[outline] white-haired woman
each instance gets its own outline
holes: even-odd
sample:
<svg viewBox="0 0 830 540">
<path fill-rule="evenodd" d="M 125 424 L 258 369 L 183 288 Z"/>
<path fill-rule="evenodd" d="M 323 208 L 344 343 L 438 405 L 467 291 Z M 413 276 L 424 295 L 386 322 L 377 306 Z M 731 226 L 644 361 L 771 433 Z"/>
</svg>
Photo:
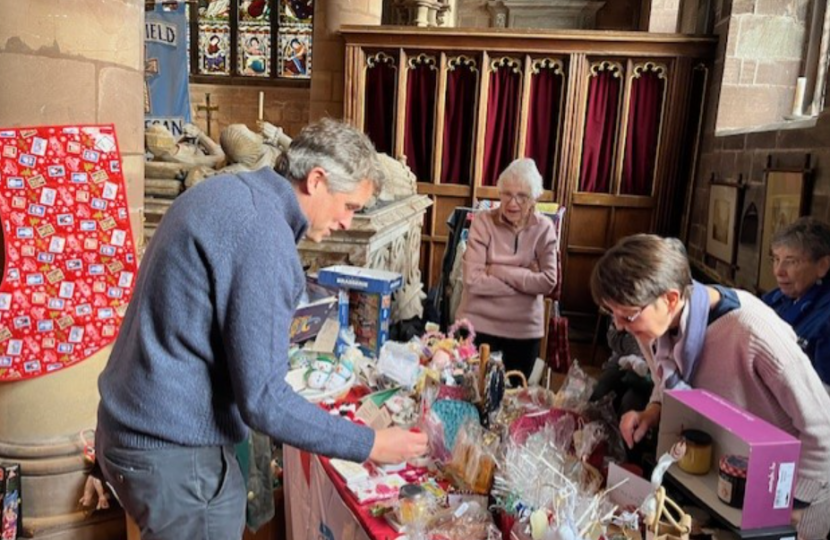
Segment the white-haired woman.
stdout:
<svg viewBox="0 0 830 540">
<path fill-rule="evenodd" d="M 493 351 L 502 351 L 507 370 L 517 369 L 529 376 L 540 351 L 541 339 L 545 332 L 543 296 L 552 292 L 557 282 L 557 233 L 552 221 L 535 210 L 535 204 L 542 192 L 542 178 L 533 160 L 525 158 L 514 161 L 503 171 L 498 180 L 498 186 L 501 203 L 498 208 L 476 213 L 469 232 L 467 249 L 463 259 L 463 293 L 457 316 L 471 321 L 477 333 L 476 344 L 488 343 Z"/>
</svg>

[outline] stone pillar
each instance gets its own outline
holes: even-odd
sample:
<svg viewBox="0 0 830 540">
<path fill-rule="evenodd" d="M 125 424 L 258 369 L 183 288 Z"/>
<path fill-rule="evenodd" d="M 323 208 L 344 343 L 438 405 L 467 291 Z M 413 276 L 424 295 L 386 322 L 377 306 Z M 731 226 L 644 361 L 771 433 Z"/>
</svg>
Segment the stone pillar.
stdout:
<svg viewBox="0 0 830 540">
<path fill-rule="evenodd" d="M 325 116 L 336 118 L 343 118 L 344 81 L 345 77 L 345 43 L 338 31 L 341 25 L 380 25 L 383 1 L 375 0 L 317 0 L 315 4 L 311 87 L 310 94 L 309 122 L 313 122 Z"/>
<path fill-rule="evenodd" d="M 143 51 L 144 3 L 139 0 L 32 0 L 2 9 L 0 32 L 0 127 L 106 123 L 114 123 L 122 156 L 132 227 L 136 240 L 140 239 L 143 198 Z M 79 441 L 79 431 L 95 427 L 98 399 L 96 380 L 108 357 L 107 348 L 77 366 L 30 381 L 0 384 L 0 460 L 22 462 L 24 536 L 54 540 L 124 538 L 123 516 L 118 512 L 85 515 L 78 506 L 86 474 Z"/>
<path fill-rule="evenodd" d="M 678 32 L 678 22 L 680 18 L 681 6 L 680 0 L 652 0 L 650 9 L 648 31 L 654 33 L 674 33 Z"/>
</svg>

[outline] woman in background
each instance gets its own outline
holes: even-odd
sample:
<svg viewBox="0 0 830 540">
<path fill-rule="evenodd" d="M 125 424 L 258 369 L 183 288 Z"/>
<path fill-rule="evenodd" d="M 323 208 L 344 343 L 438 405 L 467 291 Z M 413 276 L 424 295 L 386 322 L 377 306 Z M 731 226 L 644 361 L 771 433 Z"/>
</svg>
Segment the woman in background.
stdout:
<svg viewBox="0 0 830 540">
<path fill-rule="evenodd" d="M 811 217 L 803 217 L 776 233 L 771 242 L 773 271 L 779 287 L 763 296 L 763 300 L 785 321 L 793 327 L 801 347 L 810 359 L 826 389 L 830 392 L 830 280 L 826 279 L 830 266 L 830 225 Z"/>
<path fill-rule="evenodd" d="M 794 331 L 759 299 L 745 291 L 693 282 L 685 249 L 679 240 L 644 234 L 624 238 L 601 258 L 595 267 L 591 279 L 592 294 L 598 305 L 612 315 L 616 325 L 635 336 L 648 363 L 655 386 L 649 404 L 644 410 L 627 412 L 621 419 L 620 430 L 629 447 L 643 438 L 647 431 L 659 423 L 663 391 L 668 389 L 701 388 L 718 395 L 787 432 L 801 441 L 801 456 L 794 493 L 794 518 L 800 538 L 807 540 L 825 539 L 830 529 L 830 400 L 809 360 L 799 346 Z"/>
<path fill-rule="evenodd" d="M 527 158 L 514 161 L 503 171 L 498 180 L 500 207 L 475 213 L 469 233 L 467 247 L 463 257 L 463 293 L 457 316 L 471 321 L 477 333 L 476 341 L 478 345 L 488 343 L 493 351 L 502 351 L 506 370 L 520 370 L 529 378 L 540 351 L 540 344 L 545 332 L 543 296 L 553 291 L 557 281 L 557 233 L 552 220 L 535 210 L 536 201 L 542 193 L 542 178 L 533 160 Z"/>
</svg>

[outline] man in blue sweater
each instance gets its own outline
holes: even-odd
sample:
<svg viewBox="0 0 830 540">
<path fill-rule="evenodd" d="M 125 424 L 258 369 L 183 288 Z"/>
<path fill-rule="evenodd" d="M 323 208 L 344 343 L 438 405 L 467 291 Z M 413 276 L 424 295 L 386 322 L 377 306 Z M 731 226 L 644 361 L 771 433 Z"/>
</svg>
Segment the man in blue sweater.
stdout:
<svg viewBox="0 0 830 540">
<path fill-rule="evenodd" d="M 332 416 L 298 396 L 284 380 L 288 368 L 289 326 L 306 281 L 295 245 L 304 236 L 318 242 L 335 230 L 348 229 L 355 212 L 361 209 L 383 180 L 374 148 L 366 136 L 344 124 L 327 119 L 305 128 L 278 162 L 276 169 L 217 176 L 183 193 L 167 212 L 143 259 L 134 294 L 108 364 L 99 379 L 100 400 L 96 441 L 98 458 L 104 474 L 125 509 L 140 527 L 143 539 L 241 539 L 245 517 L 246 492 L 232 446 L 246 437 L 249 426 L 275 439 L 315 453 L 357 461 L 398 462 L 426 453 L 427 436 L 394 428 L 376 431 Z"/>
</svg>

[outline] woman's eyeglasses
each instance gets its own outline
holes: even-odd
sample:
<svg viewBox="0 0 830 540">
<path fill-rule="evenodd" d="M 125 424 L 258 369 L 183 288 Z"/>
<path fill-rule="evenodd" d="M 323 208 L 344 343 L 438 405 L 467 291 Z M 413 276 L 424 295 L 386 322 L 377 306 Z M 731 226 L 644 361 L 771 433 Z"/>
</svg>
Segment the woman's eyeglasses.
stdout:
<svg viewBox="0 0 830 540">
<path fill-rule="evenodd" d="M 618 319 L 623 321 L 629 324 L 633 323 L 640 317 L 644 310 L 648 305 L 641 307 L 634 314 L 625 316 L 615 313 L 604 306 L 600 306 L 599 310 L 602 314 L 610 317 L 613 319 Z"/>
<path fill-rule="evenodd" d="M 499 195 L 500 199 L 506 203 L 508 203 L 512 200 L 515 200 L 518 204 L 523 205 L 528 203 L 531 199 L 530 195 L 522 193 L 517 194 L 505 193 L 500 193 Z"/>
</svg>

